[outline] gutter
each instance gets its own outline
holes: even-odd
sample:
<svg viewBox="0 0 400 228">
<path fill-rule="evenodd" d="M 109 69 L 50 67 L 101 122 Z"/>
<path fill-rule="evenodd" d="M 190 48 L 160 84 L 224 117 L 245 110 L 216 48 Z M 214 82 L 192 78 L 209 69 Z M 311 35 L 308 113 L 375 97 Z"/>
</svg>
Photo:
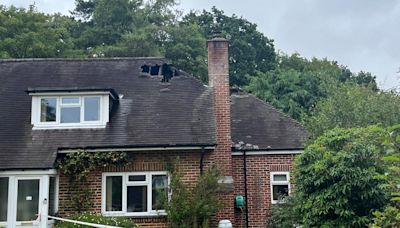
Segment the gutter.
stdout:
<svg viewBox="0 0 400 228">
<path fill-rule="evenodd" d="M 215 149 L 215 144 L 201 145 L 203 144 L 183 144 L 179 145 L 179 144 L 174 145 L 164 144 L 160 144 L 158 145 L 138 145 L 116 146 L 101 146 L 97 147 L 93 146 L 86 147 L 66 148 L 68 147 L 63 148 L 63 147 L 58 148 L 58 153 L 60 154 L 73 153 L 82 150 L 89 152 L 100 152 L 119 151 L 123 152 L 138 151 L 147 151 L 170 150 L 208 150 Z"/>
</svg>

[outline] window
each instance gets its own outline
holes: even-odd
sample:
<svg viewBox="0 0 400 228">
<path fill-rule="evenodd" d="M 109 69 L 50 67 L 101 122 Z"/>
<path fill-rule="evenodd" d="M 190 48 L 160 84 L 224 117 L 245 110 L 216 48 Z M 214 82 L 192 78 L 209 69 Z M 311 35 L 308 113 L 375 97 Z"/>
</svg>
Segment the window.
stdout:
<svg viewBox="0 0 400 228">
<path fill-rule="evenodd" d="M 109 100 L 107 95 L 88 95 L 84 96 L 80 95 L 70 95 L 68 96 L 61 96 L 45 97 L 33 96 L 32 105 L 32 124 L 34 125 L 34 129 L 49 128 L 68 128 L 97 127 L 104 127 L 108 121 L 108 115 L 109 107 L 108 109 Z"/>
<path fill-rule="evenodd" d="M 166 172 L 147 172 L 145 173 L 104 173 L 103 176 L 102 199 L 102 208 L 103 214 L 108 215 L 135 216 L 156 215 L 159 213 L 165 213 L 162 203 L 163 199 L 168 196 L 168 182 L 169 180 Z"/>
<path fill-rule="evenodd" d="M 284 202 L 284 198 L 288 196 L 290 193 L 290 179 L 289 172 L 271 172 L 271 196 L 272 202 L 273 204 L 282 203 Z"/>
<path fill-rule="evenodd" d="M 8 177 L 0 177 L 0 222 L 4 222 L 7 221 L 7 216 L 8 198 L 8 193 L 9 187 L 8 185 L 9 181 Z"/>
</svg>

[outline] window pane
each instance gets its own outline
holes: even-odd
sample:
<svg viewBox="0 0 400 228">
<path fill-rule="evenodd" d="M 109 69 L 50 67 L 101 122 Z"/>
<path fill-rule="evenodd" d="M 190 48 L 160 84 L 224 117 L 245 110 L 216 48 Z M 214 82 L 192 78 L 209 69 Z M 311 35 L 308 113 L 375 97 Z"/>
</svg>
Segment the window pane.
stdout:
<svg viewBox="0 0 400 228">
<path fill-rule="evenodd" d="M 56 120 L 56 115 L 57 99 L 55 98 L 42 98 L 41 101 L 40 121 L 43 122 L 55 122 Z"/>
<path fill-rule="evenodd" d="M 127 189 L 127 212 L 147 212 L 147 186 L 128 186 Z"/>
<path fill-rule="evenodd" d="M 280 200 L 286 197 L 287 196 L 288 196 L 289 191 L 288 186 L 289 185 L 273 185 L 273 200 Z"/>
<path fill-rule="evenodd" d="M 274 174 L 273 177 L 274 181 L 287 181 L 287 175 L 285 174 Z"/>
<path fill-rule="evenodd" d="M 146 176 L 144 175 L 131 175 L 128 177 L 129 181 L 146 181 Z"/>
<path fill-rule="evenodd" d="M 84 120 L 87 121 L 99 121 L 100 119 L 100 97 L 88 97 L 84 98 L 84 103 L 85 107 L 84 114 Z"/>
<path fill-rule="evenodd" d="M 152 178 L 152 208 L 153 210 L 157 210 L 164 209 L 163 205 L 163 200 L 165 200 L 167 196 L 168 190 L 167 191 L 168 185 L 168 180 L 166 175 L 153 175 Z"/>
<path fill-rule="evenodd" d="M 61 118 L 60 122 L 63 123 L 79 123 L 80 121 L 80 107 L 65 107 L 61 108 Z"/>
<path fill-rule="evenodd" d="M 62 104 L 79 104 L 79 98 L 77 97 L 64 97 L 66 98 L 62 98 Z"/>
<path fill-rule="evenodd" d="M 9 182 L 8 177 L 1 177 L 0 180 L 0 222 L 4 222 L 7 221 L 7 215 L 8 197 L 8 184 Z"/>
<path fill-rule="evenodd" d="M 18 183 L 17 206 L 17 221 L 29 221 L 36 220 L 37 218 L 39 203 L 39 180 L 19 180 Z"/>
<path fill-rule="evenodd" d="M 56 177 L 50 177 L 49 190 L 49 215 L 54 216 L 56 213 L 55 203 L 56 193 Z"/>
<path fill-rule="evenodd" d="M 122 176 L 107 176 L 106 179 L 106 211 L 122 211 Z"/>
</svg>

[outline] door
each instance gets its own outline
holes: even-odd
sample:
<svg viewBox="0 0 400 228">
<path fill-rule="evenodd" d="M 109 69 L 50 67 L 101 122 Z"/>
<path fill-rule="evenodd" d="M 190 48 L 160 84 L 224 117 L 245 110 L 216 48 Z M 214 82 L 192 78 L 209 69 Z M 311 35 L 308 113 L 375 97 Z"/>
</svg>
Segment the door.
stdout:
<svg viewBox="0 0 400 228">
<path fill-rule="evenodd" d="M 25 226 L 38 227 L 39 223 L 39 219 L 38 218 L 39 214 L 40 186 L 40 178 L 16 178 L 17 183 L 16 184 L 17 189 L 16 206 L 17 210 L 16 215 L 16 223 L 17 227 L 22 226 L 27 227 Z"/>
</svg>

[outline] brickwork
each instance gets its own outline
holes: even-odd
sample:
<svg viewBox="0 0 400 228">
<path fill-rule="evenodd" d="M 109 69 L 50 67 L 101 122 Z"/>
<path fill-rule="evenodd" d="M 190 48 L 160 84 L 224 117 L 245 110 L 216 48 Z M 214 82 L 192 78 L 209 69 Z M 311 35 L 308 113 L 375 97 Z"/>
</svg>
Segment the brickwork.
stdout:
<svg viewBox="0 0 400 228">
<path fill-rule="evenodd" d="M 222 172 L 222 176 L 232 177 L 231 134 L 230 95 L 229 80 L 228 44 L 227 40 L 220 38 L 216 38 L 208 41 L 208 70 L 209 84 L 213 89 L 214 109 L 216 124 L 216 132 L 217 146 L 212 156 L 212 158 L 218 166 Z M 220 195 L 220 199 L 223 204 L 223 208 L 217 213 L 216 220 L 224 219 L 228 219 L 233 222 L 234 217 L 233 192 L 225 192 Z"/>
<path fill-rule="evenodd" d="M 131 163 L 124 166 L 115 166 L 107 167 L 89 174 L 88 179 L 87 188 L 93 190 L 92 196 L 89 200 L 93 203 L 93 207 L 89 210 L 92 212 L 101 213 L 101 196 L 102 176 L 102 172 L 124 172 L 147 171 L 166 171 L 165 164 L 174 160 L 179 156 L 179 163 L 178 165 L 183 174 L 183 181 L 186 183 L 194 183 L 200 175 L 200 151 L 182 152 L 169 152 L 164 151 L 160 152 L 129 152 Z M 69 179 L 67 176 L 60 174 L 59 191 L 59 216 L 69 216 L 76 213 L 70 206 L 70 197 L 75 193 L 70 190 Z M 133 218 L 134 222 L 138 224 L 142 227 L 150 228 L 166 227 L 167 225 L 165 217 L 151 217 L 149 218 Z M 210 153 L 206 153 L 204 160 L 205 169 L 210 166 Z"/>
<path fill-rule="evenodd" d="M 249 223 L 249 227 L 266 227 L 267 221 L 271 211 L 271 200 L 270 177 L 270 172 L 279 171 L 292 171 L 295 155 L 247 155 L 247 177 L 248 199 Z M 243 169 L 243 156 L 233 156 L 233 172 L 235 183 L 234 191 L 235 195 L 240 195 L 245 196 L 244 170 Z M 245 210 L 241 211 L 235 211 L 236 228 L 245 227 Z"/>
</svg>

